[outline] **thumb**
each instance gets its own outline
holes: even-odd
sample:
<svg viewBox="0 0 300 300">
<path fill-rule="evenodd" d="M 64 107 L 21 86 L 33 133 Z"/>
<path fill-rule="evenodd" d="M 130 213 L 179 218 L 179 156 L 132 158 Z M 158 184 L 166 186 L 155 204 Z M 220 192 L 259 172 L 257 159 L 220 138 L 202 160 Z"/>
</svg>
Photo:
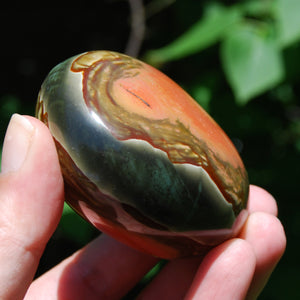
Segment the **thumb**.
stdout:
<svg viewBox="0 0 300 300">
<path fill-rule="evenodd" d="M 55 147 L 53 140 L 46 126 L 36 119 L 31 117 L 26 117 L 14 114 L 8 127 L 3 146 L 2 163 L 0 178 L 0 256 L 1 271 L 0 276 L 0 299 L 22 299 L 31 282 L 39 262 L 40 257 L 47 242 L 58 224 L 61 215 L 63 204 L 63 183 Z"/>
</svg>

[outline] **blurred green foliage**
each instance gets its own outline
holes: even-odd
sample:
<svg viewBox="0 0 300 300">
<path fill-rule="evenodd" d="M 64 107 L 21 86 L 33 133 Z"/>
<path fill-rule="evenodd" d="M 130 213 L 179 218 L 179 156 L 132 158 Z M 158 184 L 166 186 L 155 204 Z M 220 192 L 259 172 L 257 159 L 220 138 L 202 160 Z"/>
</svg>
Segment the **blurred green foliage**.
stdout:
<svg viewBox="0 0 300 300">
<path fill-rule="evenodd" d="M 147 52 L 145 58 L 150 64 L 159 66 L 164 63 L 180 59 L 201 52 L 215 44 L 220 42 L 220 56 L 227 81 L 231 86 L 238 104 L 243 104 L 248 101 L 274 87 L 284 80 L 285 70 L 283 59 L 283 50 L 288 46 L 298 41 L 300 37 L 300 23 L 298 13 L 300 6 L 300 2 L 295 0 L 279 0 L 275 1 L 267 0 L 254 0 L 241 2 L 226 7 L 222 2 L 205 2 L 202 16 L 188 29 L 172 42 L 161 48 Z"/>
<path fill-rule="evenodd" d="M 300 203 L 298 199 L 300 139 L 300 17 L 300 0 L 248 0 L 240 1 L 146 0 L 144 0 L 146 30 L 138 57 L 158 67 L 182 86 L 211 114 L 232 139 L 240 152 L 248 171 L 251 183 L 259 185 L 270 191 L 278 201 L 279 216 L 286 230 L 288 241 L 287 251 L 259 299 L 299 299 L 300 295 L 298 287 L 300 265 L 298 261 L 298 252 L 300 237 Z M 43 79 L 53 66 L 72 55 L 88 50 L 105 49 L 123 52 L 132 29 L 130 25 L 130 10 L 126 1 L 104 0 L 94 6 L 82 4 L 80 18 L 74 18 L 75 9 L 56 9 L 55 3 L 47 9 L 52 13 L 46 16 L 41 8 L 29 9 L 27 2 L 18 8 L 4 9 L 0 12 L 0 28 L 7 28 L 7 24 L 17 24 L 2 33 L 3 53 L 2 71 L 0 75 L 0 135 L 2 141 L 10 116 L 15 112 L 33 115 L 37 94 Z M 38 274 L 43 272 L 97 235 L 96 231 L 65 206 L 61 222 L 46 250 Z M 152 277 L 151 273 L 145 281 Z"/>
</svg>

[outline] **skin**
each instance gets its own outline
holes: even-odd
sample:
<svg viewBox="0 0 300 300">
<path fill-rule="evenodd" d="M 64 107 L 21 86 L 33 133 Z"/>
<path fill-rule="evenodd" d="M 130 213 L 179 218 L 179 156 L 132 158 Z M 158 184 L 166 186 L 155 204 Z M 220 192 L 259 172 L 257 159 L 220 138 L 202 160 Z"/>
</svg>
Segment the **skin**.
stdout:
<svg viewBox="0 0 300 300">
<path fill-rule="evenodd" d="M 4 143 L 2 159 L 2 169 L 0 177 L 0 263 L 1 267 L 0 278 L 0 299 L 83 299 L 121 299 L 139 280 L 143 275 L 157 263 L 158 259 L 136 251 L 114 240 L 108 236 L 102 235 L 33 282 L 34 275 L 45 246 L 55 229 L 61 216 L 63 205 L 63 182 L 53 140 L 46 126 L 34 118 L 15 115 L 10 122 Z M 251 186 L 249 201 L 249 217 L 238 238 L 229 240 L 210 251 L 204 258 L 196 257 L 173 260 L 169 262 L 158 276 L 143 290 L 137 299 L 256 299 L 284 252 L 286 245 L 286 239 L 283 227 L 277 217 L 277 207 L 274 199 L 267 191 L 255 186 Z"/>
</svg>

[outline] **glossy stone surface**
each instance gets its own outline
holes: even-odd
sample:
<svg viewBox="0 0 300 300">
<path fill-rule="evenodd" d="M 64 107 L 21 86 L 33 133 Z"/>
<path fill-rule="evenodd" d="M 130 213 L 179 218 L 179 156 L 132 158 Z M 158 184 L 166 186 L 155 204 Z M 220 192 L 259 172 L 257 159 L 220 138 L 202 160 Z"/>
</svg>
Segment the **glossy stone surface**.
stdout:
<svg viewBox="0 0 300 300">
<path fill-rule="evenodd" d="M 100 230 L 133 247 L 156 256 L 170 259 L 182 256 L 203 254 L 211 247 L 237 234 L 247 217 L 248 179 L 244 166 L 234 146 L 222 130 L 202 108 L 184 91 L 168 77 L 152 67 L 140 61 L 118 53 L 105 51 L 94 51 L 72 57 L 54 68 L 43 83 L 39 96 L 36 114 L 49 128 L 55 140 L 65 182 L 65 199 L 77 212 Z"/>
</svg>

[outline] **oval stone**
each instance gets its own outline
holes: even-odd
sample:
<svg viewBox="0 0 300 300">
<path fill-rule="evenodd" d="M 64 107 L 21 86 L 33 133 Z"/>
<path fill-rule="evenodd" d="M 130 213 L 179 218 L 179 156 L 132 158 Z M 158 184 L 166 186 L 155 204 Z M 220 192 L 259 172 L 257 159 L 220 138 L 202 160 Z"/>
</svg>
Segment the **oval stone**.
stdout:
<svg viewBox="0 0 300 300">
<path fill-rule="evenodd" d="M 229 138 L 210 116 L 178 85 L 158 70 L 138 60 L 122 54 L 106 51 L 92 51 L 73 57 L 55 67 L 46 78 L 39 93 L 36 114 L 49 128 L 56 144 L 65 184 L 65 200 L 83 217 L 100 230 L 137 249 L 156 256 L 169 259 L 183 256 L 205 254 L 207 250 L 229 238 L 237 235 L 247 216 L 246 208 L 248 196 L 248 179 L 242 160 Z"/>
</svg>

